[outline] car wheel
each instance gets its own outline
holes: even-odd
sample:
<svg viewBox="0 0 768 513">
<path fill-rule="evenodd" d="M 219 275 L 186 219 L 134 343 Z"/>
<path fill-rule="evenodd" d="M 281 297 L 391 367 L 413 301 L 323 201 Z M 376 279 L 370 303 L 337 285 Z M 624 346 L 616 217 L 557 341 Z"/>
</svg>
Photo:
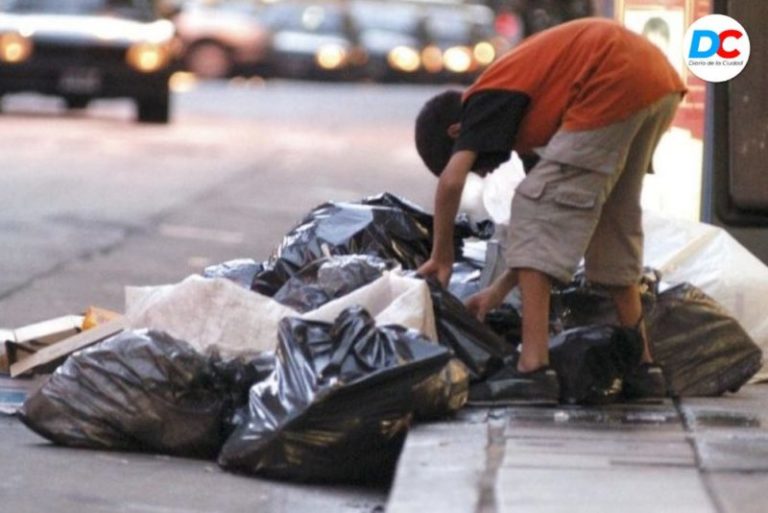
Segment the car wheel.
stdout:
<svg viewBox="0 0 768 513">
<path fill-rule="evenodd" d="M 70 97 L 64 97 L 65 104 L 67 109 L 72 110 L 79 110 L 84 109 L 89 105 L 90 99 L 86 97 L 74 96 Z"/>
<path fill-rule="evenodd" d="M 164 124 L 169 122 L 170 118 L 170 103 L 169 96 L 167 93 L 159 97 L 137 99 L 137 120 L 142 123 L 155 123 Z"/>
<path fill-rule="evenodd" d="M 184 61 L 186 69 L 203 79 L 222 78 L 229 76 L 232 72 L 234 65 L 230 51 L 222 45 L 211 41 L 197 42 L 189 48 L 186 54 Z"/>
</svg>

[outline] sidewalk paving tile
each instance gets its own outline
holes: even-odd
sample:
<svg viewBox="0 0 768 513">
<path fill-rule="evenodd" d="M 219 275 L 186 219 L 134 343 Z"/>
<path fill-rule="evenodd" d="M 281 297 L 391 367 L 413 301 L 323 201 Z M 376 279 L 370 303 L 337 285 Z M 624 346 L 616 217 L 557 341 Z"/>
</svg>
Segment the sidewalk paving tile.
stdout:
<svg viewBox="0 0 768 513">
<path fill-rule="evenodd" d="M 420 425 L 413 428 L 409 434 L 399 462 L 395 482 L 391 491 L 387 509 L 387 513 L 425 513 L 429 511 L 444 513 L 461 513 L 474 512 L 480 499 L 480 482 L 485 470 L 488 425 L 484 423 L 471 423 L 451 422 Z"/>
<path fill-rule="evenodd" d="M 718 472 L 705 474 L 705 480 L 716 499 L 721 513 L 765 513 L 768 509 L 768 473 L 755 473 Z"/>
<path fill-rule="evenodd" d="M 616 468 L 594 469 L 522 468 L 502 467 L 497 480 L 498 513 L 532 512 L 541 513 L 652 513 L 717 513 L 695 469 L 681 468 Z"/>
</svg>

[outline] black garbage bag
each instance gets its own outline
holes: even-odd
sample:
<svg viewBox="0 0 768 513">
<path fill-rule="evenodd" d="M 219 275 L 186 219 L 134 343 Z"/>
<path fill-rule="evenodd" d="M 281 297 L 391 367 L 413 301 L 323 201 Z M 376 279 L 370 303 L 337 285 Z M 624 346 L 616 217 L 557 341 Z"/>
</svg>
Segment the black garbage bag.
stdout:
<svg viewBox="0 0 768 513">
<path fill-rule="evenodd" d="M 583 269 L 574 276 L 571 283 L 561 287 L 555 287 L 552 292 L 551 331 L 556 333 L 565 329 L 587 325 L 604 324 L 618 324 L 617 312 L 608 290 L 603 287 L 592 285 L 587 281 Z M 661 279 L 659 272 L 646 267 L 640 281 L 641 297 L 645 313 L 651 311 L 656 300 Z"/>
<path fill-rule="evenodd" d="M 519 345 L 522 339 L 522 319 L 517 309 L 513 305 L 506 303 L 503 304 L 487 313 L 484 321 L 490 328 L 497 335 L 508 344 L 515 347 Z"/>
<path fill-rule="evenodd" d="M 433 226 L 433 218 L 432 214 L 426 213 L 422 208 L 407 200 L 391 193 L 383 193 L 366 198 L 361 201 L 362 204 L 374 206 L 384 206 L 394 208 L 401 210 L 422 224 L 428 227 L 431 233 Z M 482 239 L 488 239 L 493 236 L 495 230 L 495 226 L 493 222 L 489 220 L 482 220 L 478 222 L 472 221 L 467 215 L 462 213 L 457 216 L 456 223 L 457 236 L 463 239 L 470 237 L 476 237 Z"/>
<path fill-rule="evenodd" d="M 499 369 L 504 365 L 504 360 L 514 352 L 514 346 L 501 339 L 490 327 L 476 319 L 467 309 L 462 302 L 433 279 L 428 280 L 434 312 L 439 343 L 451 349 L 454 354 L 467 368 L 470 373 L 470 381 L 474 382 L 483 380 Z"/>
<path fill-rule="evenodd" d="M 396 267 L 396 262 L 369 255 L 345 255 L 318 259 L 306 266 L 288 280 L 274 295 L 273 299 L 302 313 L 318 308 L 328 302 L 346 295 L 355 290 L 374 281 L 382 276 L 383 272 Z"/>
<path fill-rule="evenodd" d="M 188 344 L 160 332 L 143 330 L 122 333 L 71 356 L 56 371 L 39 391 L 28 398 L 20 412 L 21 420 L 32 430 L 55 443 L 69 446 L 155 452 L 190 457 L 214 457 L 223 442 L 222 422 L 231 406 L 230 391 L 224 389 L 210 359 L 198 353 Z"/>
<path fill-rule="evenodd" d="M 640 364 L 643 347 L 642 339 L 636 330 L 609 325 L 597 325 L 569 329 L 555 336 L 550 342 L 550 363 L 559 375 L 561 389 L 561 402 L 572 404 L 608 404 L 620 398 L 625 374 Z"/>
<path fill-rule="evenodd" d="M 344 310 L 333 324 L 287 318 L 280 323 L 276 370 L 270 378 L 251 389 L 248 415 L 226 442 L 219 456 L 219 463 L 225 468 L 242 472 L 289 479 L 321 481 L 367 481 L 390 477 L 393 470 L 414 408 L 414 387 L 440 371 L 451 357 L 447 350 L 430 342 L 417 333 L 397 326 L 377 328 L 369 314 L 360 307 Z"/>
<path fill-rule="evenodd" d="M 203 277 L 210 278 L 225 278 L 245 288 L 250 289 L 253 282 L 254 277 L 265 270 L 265 264 L 257 262 L 252 259 L 242 258 L 244 259 L 237 259 L 206 267 L 202 273 Z"/>
<path fill-rule="evenodd" d="M 680 284 L 663 292 L 658 292 L 659 273 L 647 268 L 642 281 L 644 286 L 643 303 L 645 323 L 654 356 L 663 369 L 671 394 L 675 396 L 718 396 L 729 391 L 736 391 L 758 372 L 762 364 L 762 352 L 737 321 L 724 310 L 718 303 L 696 287 L 688 283 Z M 598 288 L 589 286 L 581 276 L 577 276 L 573 283 L 555 294 L 555 316 L 565 328 L 587 324 L 618 323 L 615 308 L 607 292 Z"/>
<path fill-rule="evenodd" d="M 286 235 L 267 265 L 267 269 L 254 277 L 252 289 L 272 297 L 287 280 L 305 266 L 322 257 L 332 255 L 365 254 L 396 261 L 405 269 L 416 269 L 430 257 L 433 218 L 419 208 L 389 193 L 384 194 L 355 203 L 347 202 L 331 202 L 320 205 L 312 211 Z M 484 226 L 481 231 L 462 218 L 456 223 L 455 238 L 456 254 L 460 256 L 462 240 L 470 236 L 490 236 L 491 230 Z"/>
<path fill-rule="evenodd" d="M 218 351 L 214 348 L 208 355 L 216 376 L 217 386 L 225 395 L 227 407 L 222 420 L 222 433 L 221 444 L 225 441 L 235 428 L 241 423 L 248 405 L 250 388 L 256 383 L 263 381 L 272 375 L 276 366 L 275 353 L 271 351 L 258 352 L 251 354 L 242 354 L 235 358 L 223 358 L 219 356 Z"/>
<path fill-rule="evenodd" d="M 692 285 L 684 283 L 659 294 L 653 308 L 647 315 L 647 326 L 649 337 L 653 344 L 655 358 L 661 364 L 671 392 L 676 396 L 718 396 L 728 391 L 735 392 L 760 370 L 762 363 L 762 351 L 734 318 L 727 313 L 717 302 Z"/>
<path fill-rule="evenodd" d="M 275 295 L 273 299 L 302 313 L 320 307 L 330 301 L 338 298 L 374 281 L 382 276 L 383 272 L 396 266 L 396 262 L 369 255 L 343 255 L 320 259 L 308 265 L 287 281 Z M 416 390 L 415 419 L 431 419 L 440 418 L 460 409 L 466 401 L 468 393 L 468 371 L 460 361 L 455 359 L 450 361 L 441 372 L 418 386 Z"/>
</svg>

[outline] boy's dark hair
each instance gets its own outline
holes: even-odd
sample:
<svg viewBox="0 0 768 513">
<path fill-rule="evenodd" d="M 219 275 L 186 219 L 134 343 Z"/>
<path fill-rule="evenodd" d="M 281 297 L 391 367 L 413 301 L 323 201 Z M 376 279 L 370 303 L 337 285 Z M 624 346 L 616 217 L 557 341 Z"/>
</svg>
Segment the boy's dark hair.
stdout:
<svg viewBox="0 0 768 513">
<path fill-rule="evenodd" d="M 453 153 L 454 141 L 448 134 L 448 129 L 451 125 L 460 121 L 462 105 L 462 96 L 460 92 L 451 90 L 438 94 L 426 102 L 417 116 L 415 130 L 415 140 L 417 151 L 427 167 L 434 175 L 439 177 Z"/>
</svg>

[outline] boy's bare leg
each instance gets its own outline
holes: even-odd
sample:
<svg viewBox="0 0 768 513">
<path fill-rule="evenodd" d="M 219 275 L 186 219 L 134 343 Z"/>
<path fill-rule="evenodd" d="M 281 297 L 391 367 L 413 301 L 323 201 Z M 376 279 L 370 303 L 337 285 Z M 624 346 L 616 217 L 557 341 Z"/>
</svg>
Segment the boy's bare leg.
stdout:
<svg viewBox="0 0 768 513">
<path fill-rule="evenodd" d="M 539 271 L 527 268 L 518 270 L 522 301 L 522 346 L 520 359 L 518 363 L 518 370 L 522 372 L 531 372 L 549 364 L 549 321 L 551 280 L 549 276 Z"/>
<path fill-rule="evenodd" d="M 640 322 L 642 318 L 643 311 L 639 286 L 634 284 L 623 287 L 610 287 L 609 290 L 617 311 L 620 324 L 626 327 L 638 327 L 643 340 L 643 348 L 642 363 L 653 363 L 653 358 L 646 333 L 644 322 Z"/>
</svg>

